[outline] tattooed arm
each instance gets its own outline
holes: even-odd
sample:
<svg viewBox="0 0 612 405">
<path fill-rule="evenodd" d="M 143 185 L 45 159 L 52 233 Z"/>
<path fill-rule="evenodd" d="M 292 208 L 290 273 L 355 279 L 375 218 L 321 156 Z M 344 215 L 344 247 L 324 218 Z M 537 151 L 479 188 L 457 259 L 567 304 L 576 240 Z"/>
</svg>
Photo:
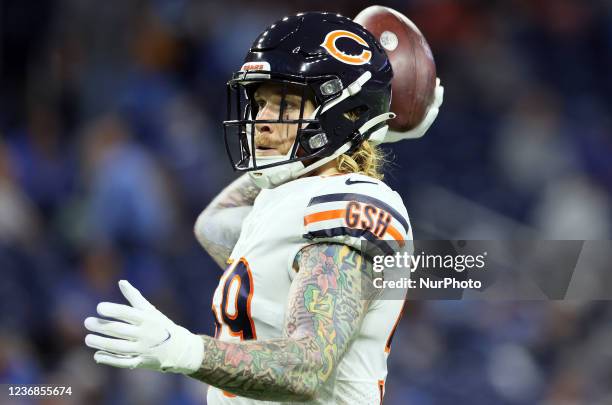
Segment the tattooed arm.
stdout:
<svg viewBox="0 0 612 405">
<path fill-rule="evenodd" d="M 202 335 L 204 343 L 204 358 L 201 368 L 192 377 L 237 395 L 263 400 L 294 401 L 314 399 L 320 386 L 328 380 L 360 325 L 369 301 L 363 299 L 361 291 L 361 273 L 371 278 L 371 267 L 357 251 L 344 245 L 322 243 L 308 246 L 301 250 L 296 257 L 298 272 L 291 286 L 284 328 L 284 338 L 264 341 L 248 341 L 237 343 L 224 342 Z"/>
<path fill-rule="evenodd" d="M 194 227 L 194 232 L 201 245 L 222 268 L 226 268 L 226 262 L 238 239 L 244 218 L 249 213 L 260 190 L 251 180 L 246 173 L 233 182 L 220 193 L 206 208 L 199 216 Z"/>
</svg>

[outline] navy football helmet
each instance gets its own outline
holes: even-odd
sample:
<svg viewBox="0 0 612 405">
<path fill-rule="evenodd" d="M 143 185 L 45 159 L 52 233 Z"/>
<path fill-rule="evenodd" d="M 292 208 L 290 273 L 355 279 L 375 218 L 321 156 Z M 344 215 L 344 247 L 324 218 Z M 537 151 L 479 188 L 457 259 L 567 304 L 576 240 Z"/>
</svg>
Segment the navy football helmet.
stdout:
<svg viewBox="0 0 612 405">
<path fill-rule="evenodd" d="M 373 35 L 360 25 L 338 14 L 319 12 L 307 12 L 284 18 L 274 23 L 258 36 L 247 54 L 242 67 L 227 84 L 228 95 L 227 118 L 223 123 L 226 148 L 231 161 L 236 170 L 249 172 L 254 181 L 261 187 L 273 187 L 301 176 L 334 159 L 343 153 L 350 153 L 375 133 L 378 138 L 388 130 L 385 121 L 395 116 L 390 112 L 392 69 L 386 53 Z M 283 119 L 283 102 L 277 120 L 256 119 L 259 108 L 253 97 L 258 85 L 268 82 L 280 84 L 283 100 L 287 92 L 287 86 L 297 87 L 302 93 L 299 119 Z M 286 156 L 256 156 L 255 125 L 262 123 L 296 124 L 297 132 L 293 146 Z M 313 100 L 316 108 L 312 116 L 304 117 L 304 105 L 307 99 Z"/>
</svg>

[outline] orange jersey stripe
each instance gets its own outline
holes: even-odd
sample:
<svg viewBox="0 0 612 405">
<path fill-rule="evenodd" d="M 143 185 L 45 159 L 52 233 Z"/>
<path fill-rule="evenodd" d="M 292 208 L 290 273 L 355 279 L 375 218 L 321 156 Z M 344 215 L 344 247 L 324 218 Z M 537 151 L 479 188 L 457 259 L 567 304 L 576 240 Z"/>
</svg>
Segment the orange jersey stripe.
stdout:
<svg viewBox="0 0 612 405">
<path fill-rule="evenodd" d="M 405 243 L 404 243 L 402 235 L 400 233 L 396 228 L 391 225 L 390 224 L 387 230 L 387 233 L 391 236 L 397 241 L 398 241 L 400 246 L 404 246 Z"/>
<path fill-rule="evenodd" d="M 390 351 L 391 347 L 391 343 L 400 321 L 403 317 L 404 311 L 407 305 L 408 305 L 406 300 L 404 304 L 397 317 L 394 325 L 388 337 L 385 347 L 384 352 L 388 354 Z"/>
<path fill-rule="evenodd" d="M 339 209 L 335 210 L 331 210 L 319 212 L 308 215 L 304 217 L 304 224 L 305 226 L 312 223 L 328 220 L 334 219 L 338 219 L 344 217 L 346 213 L 346 209 Z M 391 236 L 397 241 L 398 241 L 400 246 L 404 246 L 405 243 L 401 234 L 394 226 L 390 225 L 387 230 L 387 233 Z M 360 226 L 356 229 L 362 229 Z"/>
<path fill-rule="evenodd" d="M 323 221 L 325 220 L 336 219 L 344 217 L 346 210 L 344 209 L 339 209 L 335 210 L 332 210 L 319 212 L 308 215 L 304 217 L 304 225 L 307 225 L 311 223 Z"/>
</svg>

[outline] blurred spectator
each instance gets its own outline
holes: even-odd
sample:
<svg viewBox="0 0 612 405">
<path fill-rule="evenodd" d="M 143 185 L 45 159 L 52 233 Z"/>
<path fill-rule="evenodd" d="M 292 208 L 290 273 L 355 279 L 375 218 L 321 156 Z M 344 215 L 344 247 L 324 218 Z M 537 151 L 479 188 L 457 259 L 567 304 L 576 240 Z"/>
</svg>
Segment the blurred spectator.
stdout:
<svg viewBox="0 0 612 405">
<path fill-rule="evenodd" d="M 14 175 L 14 160 L 0 137 L 0 244 L 5 244 L 9 245 L 18 244 L 26 244 L 33 239 L 37 232 L 37 228 L 38 222 L 36 209 L 28 198 L 22 191 Z"/>
<path fill-rule="evenodd" d="M 44 220 L 51 221 L 64 200 L 69 196 L 73 189 L 75 171 L 72 151 L 73 145 L 66 143 L 62 133 L 61 120 L 54 108 L 44 104 L 35 103 L 30 109 L 26 126 L 11 137 L 11 145 L 15 175 L 24 191 L 37 206 Z"/>
<path fill-rule="evenodd" d="M 168 192 L 159 166 L 144 148 L 132 140 L 129 131 L 116 115 L 108 115 L 92 123 L 84 133 L 84 157 L 85 180 L 90 194 L 87 214 L 88 232 L 87 238 L 92 241 L 104 241 L 117 240 L 129 244 L 146 246 L 161 243 L 170 236 L 173 212 L 168 199 Z"/>
<path fill-rule="evenodd" d="M 612 234 L 612 214 L 609 197 L 601 188 L 584 176 L 577 175 L 573 176 L 562 177 L 546 185 L 544 192 L 534 211 L 534 224 L 540 231 L 543 239 L 557 239 L 590 240 L 609 239 Z"/>
</svg>

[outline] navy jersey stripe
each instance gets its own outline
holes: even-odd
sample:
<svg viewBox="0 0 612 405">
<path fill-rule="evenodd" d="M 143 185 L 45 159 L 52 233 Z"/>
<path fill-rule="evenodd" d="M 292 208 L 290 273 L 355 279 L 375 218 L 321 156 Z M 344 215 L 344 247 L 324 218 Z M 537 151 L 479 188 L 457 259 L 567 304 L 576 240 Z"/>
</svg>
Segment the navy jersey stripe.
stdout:
<svg viewBox="0 0 612 405">
<path fill-rule="evenodd" d="M 369 231 L 364 229 L 356 229 L 344 227 L 337 227 L 335 228 L 331 228 L 308 232 L 302 236 L 305 238 L 310 239 L 325 237 L 331 237 L 347 235 L 357 238 L 363 237 L 379 249 L 386 255 L 392 255 L 396 252 L 386 241 L 379 239 Z"/>
<path fill-rule="evenodd" d="M 409 226 L 407 220 L 398 212 L 394 208 L 382 201 L 364 194 L 352 193 L 336 193 L 323 195 L 312 198 L 307 206 L 312 206 L 318 204 L 339 201 L 356 201 L 377 206 L 377 207 L 381 208 L 389 213 L 399 222 L 400 222 L 404 229 L 406 234 L 408 234 Z"/>
</svg>

